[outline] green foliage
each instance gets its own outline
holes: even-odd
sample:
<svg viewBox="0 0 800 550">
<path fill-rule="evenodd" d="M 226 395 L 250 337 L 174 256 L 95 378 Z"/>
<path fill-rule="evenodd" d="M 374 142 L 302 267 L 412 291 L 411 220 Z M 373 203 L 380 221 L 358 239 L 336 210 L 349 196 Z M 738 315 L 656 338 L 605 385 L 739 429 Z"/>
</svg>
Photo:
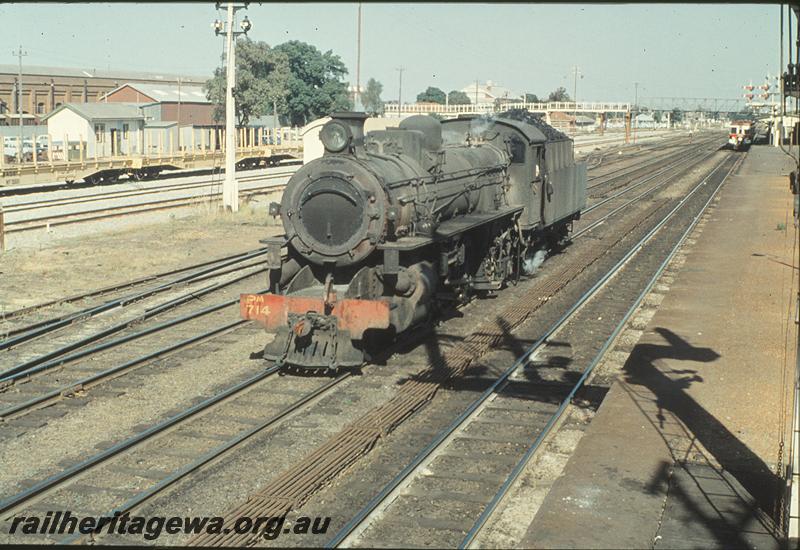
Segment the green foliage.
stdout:
<svg viewBox="0 0 800 550">
<path fill-rule="evenodd" d="M 449 92 L 448 97 L 448 103 L 451 105 L 462 105 L 471 104 L 471 101 L 468 95 L 462 91 L 454 90 Z"/>
<path fill-rule="evenodd" d="M 659 111 L 654 111 L 653 114 L 654 121 L 657 123 L 660 123 L 662 118 L 662 113 Z"/>
<path fill-rule="evenodd" d="M 383 85 L 373 78 L 370 78 L 366 84 L 366 88 L 362 95 L 361 100 L 366 112 L 371 115 L 377 115 L 383 113 L 384 107 L 384 102 L 382 101 L 380 96 L 383 90 Z"/>
<path fill-rule="evenodd" d="M 542 102 L 538 97 L 536 94 L 529 93 L 525 93 L 525 102 L 528 103 L 540 103 Z"/>
<path fill-rule="evenodd" d="M 353 109 L 352 103 L 348 97 L 346 84 L 340 80 L 347 74 L 346 67 L 338 55 L 329 50 L 323 53 L 312 45 L 298 41 L 289 41 L 275 47 L 273 50 L 286 56 L 290 73 L 287 84 L 286 114 L 291 125 L 304 125 L 311 120 L 339 111 Z"/>
<path fill-rule="evenodd" d="M 671 119 L 673 123 L 677 123 L 682 121 L 683 119 L 683 111 L 677 108 L 674 108 L 671 112 Z"/>
<path fill-rule="evenodd" d="M 549 94 L 548 99 L 549 102 L 568 102 L 572 100 L 564 87 L 559 87 L 554 91 Z"/>
<path fill-rule="evenodd" d="M 281 111 L 286 108 L 287 84 L 290 76 L 287 57 L 261 41 L 255 42 L 247 38 L 237 39 L 236 52 L 236 83 L 234 89 L 234 97 L 236 101 L 237 125 L 246 125 L 251 119 L 272 112 L 272 104 L 274 100 Z M 225 117 L 226 73 L 225 68 L 216 68 L 213 77 L 206 82 L 204 86 L 207 96 L 215 105 L 214 117 L 220 123 Z"/>
<path fill-rule="evenodd" d="M 438 103 L 443 105 L 446 103 L 446 99 L 445 92 L 438 88 L 434 87 L 428 87 L 425 91 L 418 94 L 416 100 L 418 102 L 429 102 Z"/>
</svg>

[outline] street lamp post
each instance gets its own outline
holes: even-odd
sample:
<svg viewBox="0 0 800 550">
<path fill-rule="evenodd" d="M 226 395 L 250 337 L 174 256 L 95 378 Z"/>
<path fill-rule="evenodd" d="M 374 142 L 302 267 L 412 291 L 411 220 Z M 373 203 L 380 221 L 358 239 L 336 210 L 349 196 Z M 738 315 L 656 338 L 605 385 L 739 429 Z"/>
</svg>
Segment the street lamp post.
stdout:
<svg viewBox="0 0 800 550">
<path fill-rule="evenodd" d="M 233 91 L 235 84 L 235 37 L 241 34 L 245 34 L 250 30 L 252 25 L 246 16 L 240 23 L 241 31 L 234 31 L 234 24 L 235 14 L 237 10 L 246 8 L 248 3 L 238 4 L 229 1 L 227 7 L 227 25 L 218 19 L 214 23 L 214 28 L 216 35 L 222 34 L 226 36 L 227 47 L 226 70 L 226 134 L 225 155 L 226 159 L 225 180 L 223 186 L 223 207 L 233 212 L 238 212 L 238 184 L 235 173 L 236 151 L 235 114 L 236 112 Z M 219 9 L 219 2 L 216 9 Z"/>
</svg>

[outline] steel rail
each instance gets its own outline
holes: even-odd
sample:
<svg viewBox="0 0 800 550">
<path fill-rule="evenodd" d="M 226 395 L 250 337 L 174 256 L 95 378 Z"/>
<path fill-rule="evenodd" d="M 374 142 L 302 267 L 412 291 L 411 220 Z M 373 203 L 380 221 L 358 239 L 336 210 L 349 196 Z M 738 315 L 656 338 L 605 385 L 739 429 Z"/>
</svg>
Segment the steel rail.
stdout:
<svg viewBox="0 0 800 550">
<path fill-rule="evenodd" d="M 572 237 L 574 239 L 578 238 L 584 234 L 589 232 L 606 221 L 606 220 L 627 207 L 653 192 L 659 189 L 673 180 L 670 178 L 652 187 L 635 196 L 589 224 L 573 234 Z M 711 157 L 718 151 L 714 151 L 709 155 L 686 167 L 688 169 Z M 712 170 L 712 173 L 719 169 L 719 165 Z"/>
<path fill-rule="evenodd" d="M 589 377 L 623 329 L 628 321 L 643 301 L 696 226 L 728 178 L 736 171 L 743 161 L 744 157 L 740 157 L 734 163 L 715 188 L 708 199 L 698 212 L 650 279 L 645 287 L 635 300 L 579 378 L 570 392 L 564 399 L 557 410 L 514 468 L 473 526 L 461 542 L 458 548 L 468 548 L 490 517 L 498 505 L 544 441 L 556 423 L 566 410 L 575 394 Z M 702 183 L 703 186 L 717 170 L 721 165 L 713 170 Z M 691 195 L 687 195 L 682 202 L 686 201 Z"/>
<path fill-rule="evenodd" d="M 0 501 L 0 513 L 5 513 L 45 491 L 53 488 L 120 453 L 185 420 L 225 400 L 258 382 L 277 373 L 281 367 L 272 366 L 245 380 L 161 422 L 113 446 L 37 483 L 23 491 Z"/>
<path fill-rule="evenodd" d="M 28 400 L 0 410 L 0 422 L 6 421 L 41 406 L 49 405 L 76 392 L 93 386 L 118 374 L 129 370 L 136 366 L 164 357 L 172 352 L 202 341 L 247 323 L 247 320 L 240 319 L 217 327 L 144 355 L 62 386 Z"/>
<path fill-rule="evenodd" d="M 238 303 L 238 297 L 147 328 L 140 331 L 69 354 L 70 352 L 88 345 L 163 312 L 267 270 L 265 266 L 254 271 L 240 276 L 231 280 L 215 284 L 200 290 L 188 293 L 170 302 L 156 307 L 133 319 L 102 330 L 94 334 L 0 372 L 0 384 L 6 384 L 39 372 L 57 367 L 64 364 L 145 336 L 193 319 L 216 310 Z"/>
<path fill-rule="evenodd" d="M 171 290 L 180 285 L 184 285 L 201 280 L 206 276 L 226 267 L 266 254 L 266 249 L 259 249 L 228 259 L 224 259 L 219 264 L 165 283 L 154 288 L 138 292 L 134 294 L 107 301 L 102 304 L 95 306 L 54 319 L 39 322 L 15 330 L 16 336 L 0 341 L 0 350 L 11 348 L 24 342 L 72 324 L 78 320 L 92 317 L 118 307 L 123 307 L 165 291 Z M 246 266 L 239 269 L 242 269 L 253 266 Z"/>
<path fill-rule="evenodd" d="M 128 512 L 157 495 L 172 485 L 203 467 L 219 459 L 225 454 L 253 436 L 294 414 L 305 405 L 329 392 L 353 374 L 351 370 L 338 375 L 327 383 L 303 396 L 272 416 L 250 429 L 243 432 L 202 455 L 189 464 L 176 470 L 153 486 L 132 497 L 113 510 L 102 516 L 110 517 Z M 59 544 L 75 544 L 87 535 L 75 534 L 59 542 Z"/>
<path fill-rule="evenodd" d="M 200 263 L 146 276 L 93 290 L 85 293 L 70 296 L 36 304 L 0 314 L 0 321 L 4 321 L 28 314 L 47 307 L 73 302 L 113 292 L 142 284 L 173 275 L 175 275 L 228 260 L 241 257 L 259 251 L 265 251 L 265 248 L 261 248 L 206 261 Z M 16 331 L 21 333 L 25 329 Z"/>
<path fill-rule="evenodd" d="M 171 198 L 133 204 L 104 207 L 90 210 L 60 214 L 56 214 L 8 222 L 4 225 L 6 233 L 20 232 L 49 227 L 58 226 L 136 214 L 158 210 L 183 207 L 198 203 L 220 201 L 221 191 L 206 195 Z M 275 183 L 267 185 L 240 190 L 241 194 L 252 194 L 282 190 L 286 184 Z"/>
<path fill-rule="evenodd" d="M 626 185 L 619 191 L 601 200 L 582 210 L 581 214 L 590 212 L 606 203 L 663 175 L 672 172 L 677 168 L 685 165 L 692 166 L 710 157 L 718 151 L 718 149 L 705 154 L 703 151 L 696 151 L 687 158 L 679 159 L 669 164 L 656 172 L 649 175 L 638 182 Z M 676 176 L 674 175 L 669 175 L 668 180 Z M 699 161 L 694 162 L 699 158 Z"/>
<path fill-rule="evenodd" d="M 598 294 L 599 290 L 625 266 L 631 258 L 640 252 L 645 244 L 682 208 L 693 194 L 707 183 L 709 176 L 699 183 L 686 195 L 611 268 L 588 290 L 582 294 L 574 304 L 535 342 L 476 399 L 446 428 L 442 431 L 421 451 L 350 520 L 326 543 L 325 548 L 335 548 L 345 542 L 351 535 L 356 536 L 368 527 L 367 520 L 380 508 L 385 506 L 396 497 L 404 481 L 409 478 L 430 455 L 447 441 L 453 433 L 466 423 L 474 412 L 503 386 L 511 375 L 533 354 L 546 343 L 551 336 L 566 324 L 585 303 Z M 589 373 L 584 373 L 574 386 L 568 397 L 569 400 L 583 383 Z M 547 433 L 557 419 L 554 414 L 542 433 Z M 728 157 L 719 164 L 727 162 Z M 559 411 L 566 406 L 562 404 Z"/>
<path fill-rule="evenodd" d="M 571 238 L 574 240 L 591 231 L 619 212 L 668 184 L 688 170 L 696 166 L 702 162 L 712 157 L 718 151 L 714 151 L 704 157 L 697 160 L 694 156 L 690 160 L 695 162 L 688 162 L 686 166 L 679 172 L 670 176 L 663 181 L 654 185 L 626 201 L 579 230 L 572 234 Z M 608 199 L 601 202 L 597 206 L 604 204 L 609 200 L 617 198 L 629 191 L 639 186 L 639 184 L 635 184 L 616 194 Z M 593 210 L 594 207 L 583 211 L 584 213 Z"/>
<path fill-rule="evenodd" d="M 88 202 L 97 202 L 103 200 L 112 200 L 134 196 L 181 191 L 199 188 L 220 186 L 220 181 L 207 180 L 200 182 L 170 183 L 161 186 L 138 189 L 113 190 L 105 193 L 97 193 L 73 197 L 51 198 L 7 205 L 3 208 L 6 213 L 11 213 L 64 206 L 74 204 L 80 204 Z M 278 179 L 293 175 L 295 171 L 243 176 L 236 178 L 240 184 L 252 181 Z"/>
<path fill-rule="evenodd" d="M 602 178 L 612 177 L 608 180 L 586 186 L 588 190 L 604 185 L 610 181 L 622 176 L 628 175 L 642 169 L 647 168 L 666 160 L 678 157 L 688 149 L 688 144 L 675 145 L 682 148 L 677 151 L 671 151 L 665 154 L 652 159 L 648 162 L 635 164 L 630 166 L 623 166 L 613 171 L 588 178 L 589 182 Z M 720 139 L 715 137 L 707 139 L 695 144 L 693 148 L 704 147 Z"/>
</svg>

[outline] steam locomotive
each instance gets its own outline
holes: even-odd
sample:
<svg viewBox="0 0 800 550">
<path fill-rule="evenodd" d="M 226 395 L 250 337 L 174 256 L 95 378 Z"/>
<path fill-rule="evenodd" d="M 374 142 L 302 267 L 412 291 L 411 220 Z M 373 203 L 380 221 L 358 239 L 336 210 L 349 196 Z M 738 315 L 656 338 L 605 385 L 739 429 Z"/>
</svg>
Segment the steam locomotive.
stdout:
<svg viewBox="0 0 800 550">
<path fill-rule="evenodd" d="M 531 274 L 550 249 L 566 244 L 573 220 L 578 219 L 586 201 L 586 165 L 574 161 L 572 140 L 526 111 L 509 111 L 496 117 L 464 116 L 443 122 L 426 115 L 407 117 L 395 128 L 364 133 L 365 113 L 335 113 L 319 132 L 326 153 L 299 169 L 288 182 L 280 202 L 270 204 L 270 215 L 280 216 L 286 234 L 265 240 L 270 293 L 241 295 L 241 317 L 261 322 L 276 337 L 264 348 L 264 359 L 303 369 L 331 369 L 360 366 L 372 343 L 394 337 L 435 314 L 443 305 L 467 302 L 473 295 L 491 295 L 522 276 Z"/>
</svg>

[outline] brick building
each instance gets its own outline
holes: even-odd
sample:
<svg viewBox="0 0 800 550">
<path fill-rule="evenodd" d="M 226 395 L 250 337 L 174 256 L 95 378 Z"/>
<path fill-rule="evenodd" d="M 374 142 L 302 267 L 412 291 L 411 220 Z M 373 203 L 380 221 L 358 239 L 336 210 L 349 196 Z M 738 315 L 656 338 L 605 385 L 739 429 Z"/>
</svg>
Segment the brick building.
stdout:
<svg viewBox="0 0 800 550">
<path fill-rule="evenodd" d="M 104 102 L 147 103 L 151 104 L 143 107 L 144 115 L 148 121 L 172 121 L 177 122 L 179 126 L 210 126 L 214 124 L 213 115 L 215 106 L 207 98 L 202 86 L 196 85 L 186 85 L 181 79 L 181 83 L 171 84 L 154 84 L 126 83 L 103 95 L 100 100 Z"/>
<path fill-rule="evenodd" d="M 183 86 L 202 86 L 208 77 L 126 71 L 107 71 L 91 69 L 67 68 L 39 66 L 23 66 L 22 79 L 22 109 L 24 113 L 41 117 L 65 103 L 89 103 L 99 101 L 102 96 L 126 83 L 153 84 L 177 86 L 179 80 Z M 18 65 L 0 65 L 0 125 L 13 124 L 17 113 L 17 93 Z M 14 112 L 13 120 L 7 116 Z"/>
</svg>

